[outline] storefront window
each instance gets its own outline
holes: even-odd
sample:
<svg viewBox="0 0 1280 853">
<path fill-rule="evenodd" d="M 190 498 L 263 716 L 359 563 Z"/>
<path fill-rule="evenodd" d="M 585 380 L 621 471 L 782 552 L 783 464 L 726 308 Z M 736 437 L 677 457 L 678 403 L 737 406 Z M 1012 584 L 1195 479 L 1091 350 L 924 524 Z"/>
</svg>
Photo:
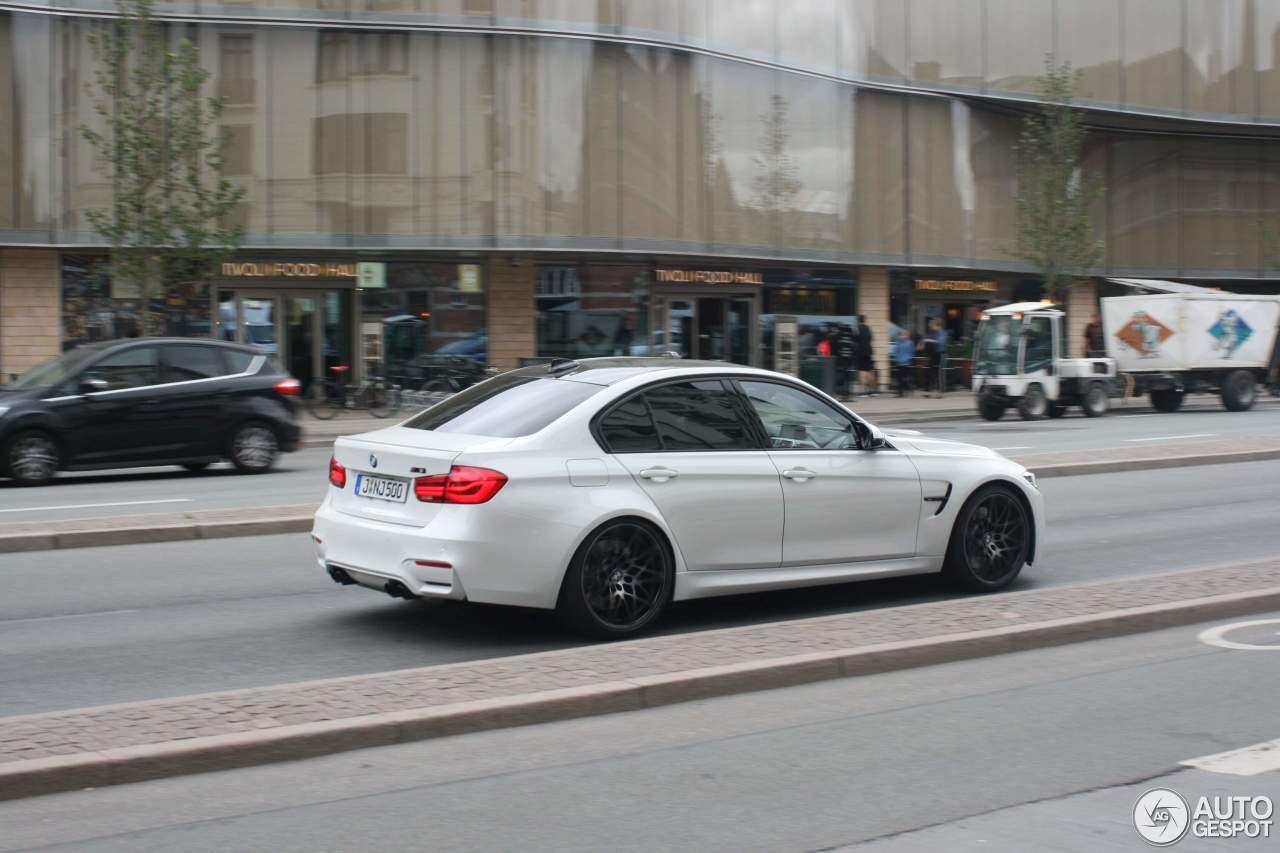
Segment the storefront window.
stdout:
<svg viewBox="0 0 1280 853">
<path fill-rule="evenodd" d="M 407 388 L 436 390 L 435 385 L 456 389 L 470 384 L 482 375 L 488 362 L 488 343 L 484 267 L 473 263 L 387 263 L 382 287 L 365 287 L 360 290 L 360 351 L 364 364 L 364 375 L 383 375 Z"/>
<path fill-rule="evenodd" d="M 795 271 L 775 270 L 766 273 L 763 295 L 763 309 L 760 316 L 762 367 L 775 370 L 775 326 L 779 317 L 793 318 L 796 324 L 794 350 L 801 360 L 829 352 L 822 342 L 838 334 L 841 326 L 857 327 L 857 300 L 856 281 L 852 274 L 841 271 Z"/>
<path fill-rule="evenodd" d="M 140 286 L 113 281 L 104 269 L 106 258 L 94 256 L 63 256 L 61 271 L 62 348 L 66 350 L 83 343 L 129 337 L 152 336 L 207 337 L 212 332 L 208 282 L 189 282 L 171 285 L 154 293 L 144 294 Z"/>
<path fill-rule="evenodd" d="M 649 328 L 649 304 L 652 270 L 647 267 L 624 265 L 544 266 L 539 269 L 536 299 L 537 321 L 537 354 L 542 357 L 578 358 L 604 356 L 639 356 L 660 354 L 665 351 L 662 340 L 651 340 Z"/>
</svg>

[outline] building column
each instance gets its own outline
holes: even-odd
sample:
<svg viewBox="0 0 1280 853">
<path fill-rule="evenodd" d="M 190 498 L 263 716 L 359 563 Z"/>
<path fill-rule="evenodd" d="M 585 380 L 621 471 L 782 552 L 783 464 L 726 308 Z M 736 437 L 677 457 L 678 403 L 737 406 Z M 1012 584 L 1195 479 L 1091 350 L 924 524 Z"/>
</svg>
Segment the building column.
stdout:
<svg viewBox="0 0 1280 853">
<path fill-rule="evenodd" d="M 521 357 L 536 355 L 536 266 L 530 259 L 514 256 L 492 255 L 488 267 L 488 297 L 487 301 L 488 357 L 490 366 L 505 370 L 517 367 Z"/>
<path fill-rule="evenodd" d="M 1066 350 L 1070 357 L 1086 357 L 1086 353 L 1083 338 L 1085 328 L 1098 311 L 1098 299 L 1097 280 L 1089 279 L 1074 284 L 1068 288 L 1066 302 L 1068 344 Z"/>
<path fill-rule="evenodd" d="M 61 335 L 59 325 L 59 273 L 58 254 L 53 249 L 0 249 L 0 375 L 7 380 L 10 374 L 21 374 L 38 364 L 59 354 L 61 347 Z"/>
<path fill-rule="evenodd" d="M 878 381 L 882 387 L 891 387 L 892 383 L 889 359 L 890 336 L 890 300 L 889 269 L 884 267 L 863 267 L 859 269 L 858 286 L 858 312 L 865 316 L 867 324 L 872 331 L 873 360 L 878 372 Z"/>
</svg>

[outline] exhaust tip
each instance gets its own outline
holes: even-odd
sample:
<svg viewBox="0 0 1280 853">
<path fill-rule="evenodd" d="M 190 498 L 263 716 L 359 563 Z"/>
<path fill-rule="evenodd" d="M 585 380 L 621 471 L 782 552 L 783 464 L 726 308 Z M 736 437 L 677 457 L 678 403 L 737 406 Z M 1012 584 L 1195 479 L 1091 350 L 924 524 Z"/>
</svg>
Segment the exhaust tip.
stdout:
<svg viewBox="0 0 1280 853">
<path fill-rule="evenodd" d="M 356 583 L 344 569 L 330 565 L 327 569 L 329 575 L 334 582 L 343 585 L 352 585 Z"/>
<path fill-rule="evenodd" d="M 390 597 L 401 598 L 407 600 L 414 600 L 416 597 L 404 584 L 398 581 L 388 581 L 384 586 L 384 590 Z"/>
</svg>

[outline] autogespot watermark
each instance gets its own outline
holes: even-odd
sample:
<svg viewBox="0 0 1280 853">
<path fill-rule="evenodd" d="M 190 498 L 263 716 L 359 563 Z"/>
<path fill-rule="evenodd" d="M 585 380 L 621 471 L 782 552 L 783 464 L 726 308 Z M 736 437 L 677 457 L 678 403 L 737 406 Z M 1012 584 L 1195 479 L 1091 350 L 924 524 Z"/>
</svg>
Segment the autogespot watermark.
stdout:
<svg viewBox="0 0 1280 853">
<path fill-rule="evenodd" d="M 1269 796 L 1200 796 L 1193 809 L 1181 795 L 1168 788 L 1153 788 L 1144 793 L 1134 805 L 1133 820 L 1136 830 L 1143 839 L 1154 846 L 1171 846 L 1189 834 L 1197 838 L 1271 838 L 1274 806 Z"/>
</svg>

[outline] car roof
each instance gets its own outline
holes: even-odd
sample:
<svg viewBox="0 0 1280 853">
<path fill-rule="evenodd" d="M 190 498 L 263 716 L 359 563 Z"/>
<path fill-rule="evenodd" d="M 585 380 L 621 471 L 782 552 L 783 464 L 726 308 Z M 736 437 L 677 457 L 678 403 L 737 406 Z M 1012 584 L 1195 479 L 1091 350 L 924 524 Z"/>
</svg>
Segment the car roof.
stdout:
<svg viewBox="0 0 1280 853">
<path fill-rule="evenodd" d="M 209 345 L 246 352 L 256 355 L 263 355 L 262 351 L 251 346 L 209 338 L 197 337 L 139 337 L 135 338 L 120 338 L 77 345 L 76 349 L 102 351 L 117 347 L 141 345 L 173 344 L 192 345 Z"/>
<path fill-rule="evenodd" d="M 551 362 L 517 369 L 514 374 L 535 377 L 550 377 L 605 386 L 642 376 L 681 372 L 695 374 L 710 371 L 740 373 L 747 375 L 768 373 L 758 369 L 721 361 L 695 360 L 672 357 L 602 357 L 575 360 L 569 359 L 556 359 Z"/>
</svg>

